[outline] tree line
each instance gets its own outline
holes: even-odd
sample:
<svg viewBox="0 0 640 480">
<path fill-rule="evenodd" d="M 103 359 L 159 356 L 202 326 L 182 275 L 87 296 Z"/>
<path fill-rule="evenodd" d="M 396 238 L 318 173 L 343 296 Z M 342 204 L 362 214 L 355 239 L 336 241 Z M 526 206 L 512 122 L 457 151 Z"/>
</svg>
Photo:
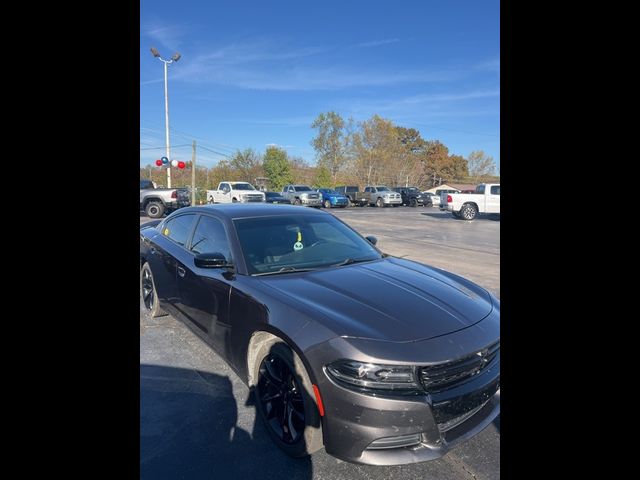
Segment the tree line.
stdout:
<svg viewBox="0 0 640 480">
<path fill-rule="evenodd" d="M 359 185 L 362 189 L 365 185 L 384 184 L 391 187 L 407 185 L 425 189 L 444 183 L 471 183 L 475 184 L 495 178 L 495 161 L 481 150 L 471 152 L 467 158 L 449 153 L 448 147 L 438 140 L 424 140 L 418 130 L 395 125 L 392 121 L 376 115 L 367 120 L 356 122 L 351 118 L 345 121 L 338 113 L 332 111 L 319 114 L 310 127 L 317 132 L 311 143 L 316 153 L 316 164 L 312 165 L 300 157 L 289 155 L 286 150 L 276 146 L 269 146 L 263 154 L 251 149 L 239 150 L 227 160 L 221 160 L 214 168 L 196 167 L 196 187 L 200 190 L 213 189 L 222 181 L 246 181 L 254 183 L 257 178 L 267 178 L 269 190 L 279 191 L 288 183 L 306 184 L 319 187 L 332 187 L 338 185 Z M 140 168 L 141 178 L 151 179 L 159 185 L 166 185 L 166 170 L 150 165 Z M 191 161 L 185 169 L 172 169 L 172 185 L 178 187 L 191 185 Z"/>
</svg>

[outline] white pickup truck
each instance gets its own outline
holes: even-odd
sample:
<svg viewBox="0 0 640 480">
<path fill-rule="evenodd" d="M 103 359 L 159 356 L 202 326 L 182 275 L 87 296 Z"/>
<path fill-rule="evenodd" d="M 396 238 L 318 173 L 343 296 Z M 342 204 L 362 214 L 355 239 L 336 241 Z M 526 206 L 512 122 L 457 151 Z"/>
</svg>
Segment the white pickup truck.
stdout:
<svg viewBox="0 0 640 480">
<path fill-rule="evenodd" d="M 467 220 L 473 220 L 479 213 L 500 214 L 500 184 L 481 184 L 476 187 L 475 193 L 469 194 L 441 192 L 440 201 L 440 210 L 445 211 L 450 211 L 455 217 Z"/>
<path fill-rule="evenodd" d="M 224 182 L 220 182 L 217 190 L 207 190 L 207 197 L 208 203 L 238 203 L 261 202 L 265 202 L 265 195 L 262 191 L 256 190 L 254 186 L 247 182 L 236 182 L 226 181 Z"/>
</svg>

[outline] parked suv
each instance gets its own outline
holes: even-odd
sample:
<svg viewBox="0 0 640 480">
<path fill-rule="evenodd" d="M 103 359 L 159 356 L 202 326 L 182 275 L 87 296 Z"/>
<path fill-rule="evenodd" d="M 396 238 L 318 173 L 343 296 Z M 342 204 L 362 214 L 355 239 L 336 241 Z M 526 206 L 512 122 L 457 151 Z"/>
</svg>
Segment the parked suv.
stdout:
<svg viewBox="0 0 640 480">
<path fill-rule="evenodd" d="M 392 190 L 401 194 L 402 201 L 402 205 L 414 207 L 421 206 L 432 206 L 433 204 L 429 196 L 423 194 L 418 188 L 414 187 L 396 187 Z"/>
</svg>

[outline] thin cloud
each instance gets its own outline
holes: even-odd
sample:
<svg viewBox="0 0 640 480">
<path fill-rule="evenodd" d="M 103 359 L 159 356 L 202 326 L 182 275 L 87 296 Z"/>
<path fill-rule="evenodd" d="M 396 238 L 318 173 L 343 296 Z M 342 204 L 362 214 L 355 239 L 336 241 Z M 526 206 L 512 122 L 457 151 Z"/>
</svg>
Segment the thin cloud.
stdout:
<svg viewBox="0 0 640 480">
<path fill-rule="evenodd" d="M 175 70 L 173 78 L 194 83 L 212 83 L 254 90 L 293 91 L 336 90 L 353 87 L 376 86 L 387 86 L 411 83 L 443 82 L 455 80 L 464 74 L 459 71 L 407 71 L 403 72 L 393 71 L 357 70 L 342 67 L 323 68 L 299 66 L 295 67 L 283 66 L 277 72 L 277 66 L 264 70 L 257 68 L 210 64 L 196 62 Z"/>
<path fill-rule="evenodd" d="M 164 55 L 170 56 L 175 50 L 178 50 L 182 43 L 182 39 L 188 31 L 187 27 L 181 24 L 177 25 L 166 25 L 150 24 L 140 30 L 144 30 L 144 35 L 156 42 L 170 51 L 171 52 Z"/>
<path fill-rule="evenodd" d="M 391 39 L 387 39 L 377 40 L 366 42 L 360 43 L 356 45 L 355 46 L 359 48 L 368 48 L 373 47 L 395 43 L 401 41 L 397 38 L 393 38 Z"/>
</svg>

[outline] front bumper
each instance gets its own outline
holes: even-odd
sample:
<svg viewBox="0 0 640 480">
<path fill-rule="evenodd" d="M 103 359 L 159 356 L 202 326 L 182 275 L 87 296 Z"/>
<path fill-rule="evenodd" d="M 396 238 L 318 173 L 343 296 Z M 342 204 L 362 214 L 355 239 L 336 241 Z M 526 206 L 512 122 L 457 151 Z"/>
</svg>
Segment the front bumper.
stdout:
<svg viewBox="0 0 640 480">
<path fill-rule="evenodd" d="M 322 204 L 322 199 L 318 198 L 319 199 L 315 199 L 301 198 L 301 203 L 306 206 L 321 206 Z"/>
<path fill-rule="evenodd" d="M 444 455 L 455 445 L 479 433 L 491 423 L 500 413 L 500 354 L 480 373 L 461 384 L 437 393 L 399 396 L 364 393 L 339 385 L 323 371 L 314 373 L 324 406 L 325 414 L 322 418 L 323 437 L 326 453 L 353 463 L 376 465 L 395 465 L 421 462 L 435 459 Z M 330 363 L 330 358 L 353 358 L 353 352 L 345 353 L 345 349 L 332 341 L 324 347 L 308 351 L 309 362 L 314 365 Z M 460 345 L 457 340 L 471 339 L 471 328 L 452 335 L 453 345 Z M 408 347 L 405 352 L 410 356 L 412 350 L 425 352 L 430 357 L 429 351 L 423 350 L 432 342 L 426 341 Z M 490 341 L 488 336 L 481 340 L 478 335 L 478 349 Z M 434 353 L 439 347 L 429 350 Z"/>
<path fill-rule="evenodd" d="M 339 199 L 333 198 L 331 199 L 330 200 L 331 206 L 346 206 L 347 204 L 348 203 L 346 198 L 344 199 Z"/>
<path fill-rule="evenodd" d="M 384 205 L 401 205 L 402 203 L 402 199 L 400 198 L 396 198 L 392 199 L 390 198 L 386 198 L 382 197 L 382 198 Z"/>
</svg>

